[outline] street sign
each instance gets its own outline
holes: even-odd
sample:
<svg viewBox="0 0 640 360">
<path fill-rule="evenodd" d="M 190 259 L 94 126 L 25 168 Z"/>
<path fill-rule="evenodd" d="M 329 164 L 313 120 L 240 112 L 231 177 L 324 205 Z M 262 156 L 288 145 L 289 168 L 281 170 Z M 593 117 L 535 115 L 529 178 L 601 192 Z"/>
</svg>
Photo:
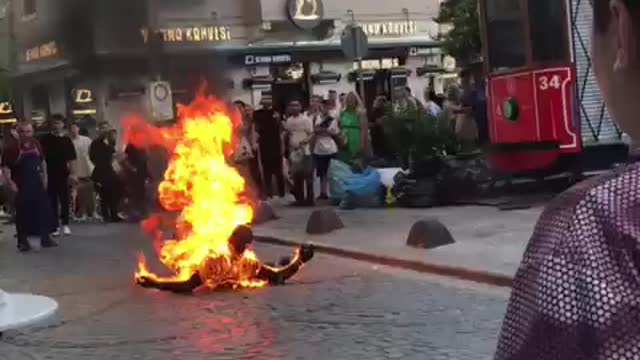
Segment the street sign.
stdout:
<svg viewBox="0 0 640 360">
<path fill-rule="evenodd" d="M 290 54 L 278 54 L 274 55 L 245 55 L 244 62 L 245 65 L 263 65 L 284 64 L 288 64 L 292 62 L 292 58 Z"/>
<path fill-rule="evenodd" d="M 368 40 L 366 35 L 360 26 L 352 26 L 350 25 L 345 28 L 341 35 L 341 44 L 342 50 L 344 54 L 347 58 L 351 60 L 356 59 L 361 59 L 367 55 L 368 49 Z"/>
<path fill-rule="evenodd" d="M 171 87 L 169 83 L 160 81 L 161 82 L 153 82 L 149 84 L 149 91 L 152 119 L 158 121 L 164 121 L 173 119 L 174 115 L 173 102 Z"/>
</svg>

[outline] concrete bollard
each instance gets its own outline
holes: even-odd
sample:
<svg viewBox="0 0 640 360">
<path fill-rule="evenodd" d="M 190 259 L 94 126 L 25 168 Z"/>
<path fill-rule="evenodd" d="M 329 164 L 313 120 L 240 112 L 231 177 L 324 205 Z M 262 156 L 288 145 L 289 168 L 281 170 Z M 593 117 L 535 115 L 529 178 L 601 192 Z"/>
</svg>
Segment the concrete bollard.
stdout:
<svg viewBox="0 0 640 360">
<path fill-rule="evenodd" d="M 310 216 L 307 223 L 306 232 L 309 234 L 319 235 L 320 234 L 326 234 L 344 227 L 344 225 L 339 217 L 335 211 L 330 208 L 326 208 L 328 209 L 323 209 L 314 211 Z"/>
<path fill-rule="evenodd" d="M 455 241 L 447 228 L 439 221 L 435 219 L 423 219 L 413 224 L 409 233 L 406 243 L 408 246 L 425 249 L 431 249 L 455 243 Z"/>
</svg>

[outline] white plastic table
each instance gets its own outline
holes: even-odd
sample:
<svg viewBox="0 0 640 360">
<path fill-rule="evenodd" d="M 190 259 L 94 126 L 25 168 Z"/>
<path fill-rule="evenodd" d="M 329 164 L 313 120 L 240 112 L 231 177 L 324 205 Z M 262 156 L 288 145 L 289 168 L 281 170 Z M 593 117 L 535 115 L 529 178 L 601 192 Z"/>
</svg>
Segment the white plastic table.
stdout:
<svg viewBox="0 0 640 360">
<path fill-rule="evenodd" d="M 58 308 L 58 303 L 53 299 L 43 296 L 28 294 L 12 294 L 4 292 L 0 289 L 0 333 L 7 330 L 11 330 L 29 326 L 45 320 L 55 314 Z"/>
</svg>

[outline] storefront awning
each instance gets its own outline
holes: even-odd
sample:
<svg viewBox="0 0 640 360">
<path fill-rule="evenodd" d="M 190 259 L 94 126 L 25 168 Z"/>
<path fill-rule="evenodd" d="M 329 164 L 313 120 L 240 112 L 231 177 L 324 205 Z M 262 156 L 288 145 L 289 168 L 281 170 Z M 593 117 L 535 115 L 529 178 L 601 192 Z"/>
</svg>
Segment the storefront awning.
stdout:
<svg viewBox="0 0 640 360">
<path fill-rule="evenodd" d="M 52 77 L 56 78 L 59 72 L 63 71 L 64 72 L 70 70 L 70 64 L 65 60 L 57 60 L 53 61 L 48 61 L 40 63 L 20 64 L 15 72 L 11 73 L 11 77 L 16 78 L 28 76 L 37 74 L 40 81 L 46 81 L 46 77 L 45 74 L 50 73 L 52 74 Z"/>
<path fill-rule="evenodd" d="M 294 49 L 307 50 L 340 49 L 341 46 L 339 34 L 328 39 L 305 41 L 292 41 L 282 42 L 265 40 L 258 42 L 250 43 L 245 49 L 251 51 L 262 49 L 268 50 L 279 49 L 286 49 L 290 50 Z M 369 38 L 369 48 L 415 47 L 413 46 L 430 47 L 435 47 L 440 46 L 440 42 L 435 40 L 429 36 L 408 36 L 396 38 Z"/>
</svg>

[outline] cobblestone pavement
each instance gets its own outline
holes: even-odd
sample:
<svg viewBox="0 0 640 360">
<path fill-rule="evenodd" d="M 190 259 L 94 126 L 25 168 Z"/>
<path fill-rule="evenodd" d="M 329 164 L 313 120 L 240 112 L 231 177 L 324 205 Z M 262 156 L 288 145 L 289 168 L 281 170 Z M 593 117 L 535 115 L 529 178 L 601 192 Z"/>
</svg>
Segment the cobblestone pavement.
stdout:
<svg viewBox="0 0 640 360">
<path fill-rule="evenodd" d="M 131 282 L 136 251 L 149 245 L 136 228 L 126 225 L 108 226 L 76 226 L 77 236 L 64 239 L 60 248 L 20 255 L 16 251 L 8 230 L 0 242 L 0 287 L 13 292 L 33 292 L 54 297 L 61 303 L 60 313 L 48 323 L 28 330 L 7 332 L 0 341 L 0 360 L 40 359 L 69 360 L 92 359 L 126 360 L 139 359 L 267 359 L 491 359 L 507 297 L 506 291 L 438 278 L 331 257 L 318 256 L 287 286 L 246 291 L 215 293 L 199 296 L 181 296 L 138 288 Z M 257 246 L 256 251 L 266 260 L 275 260 L 279 255 L 288 254 L 290 249 L 277 247 Z"/>
</svg>

